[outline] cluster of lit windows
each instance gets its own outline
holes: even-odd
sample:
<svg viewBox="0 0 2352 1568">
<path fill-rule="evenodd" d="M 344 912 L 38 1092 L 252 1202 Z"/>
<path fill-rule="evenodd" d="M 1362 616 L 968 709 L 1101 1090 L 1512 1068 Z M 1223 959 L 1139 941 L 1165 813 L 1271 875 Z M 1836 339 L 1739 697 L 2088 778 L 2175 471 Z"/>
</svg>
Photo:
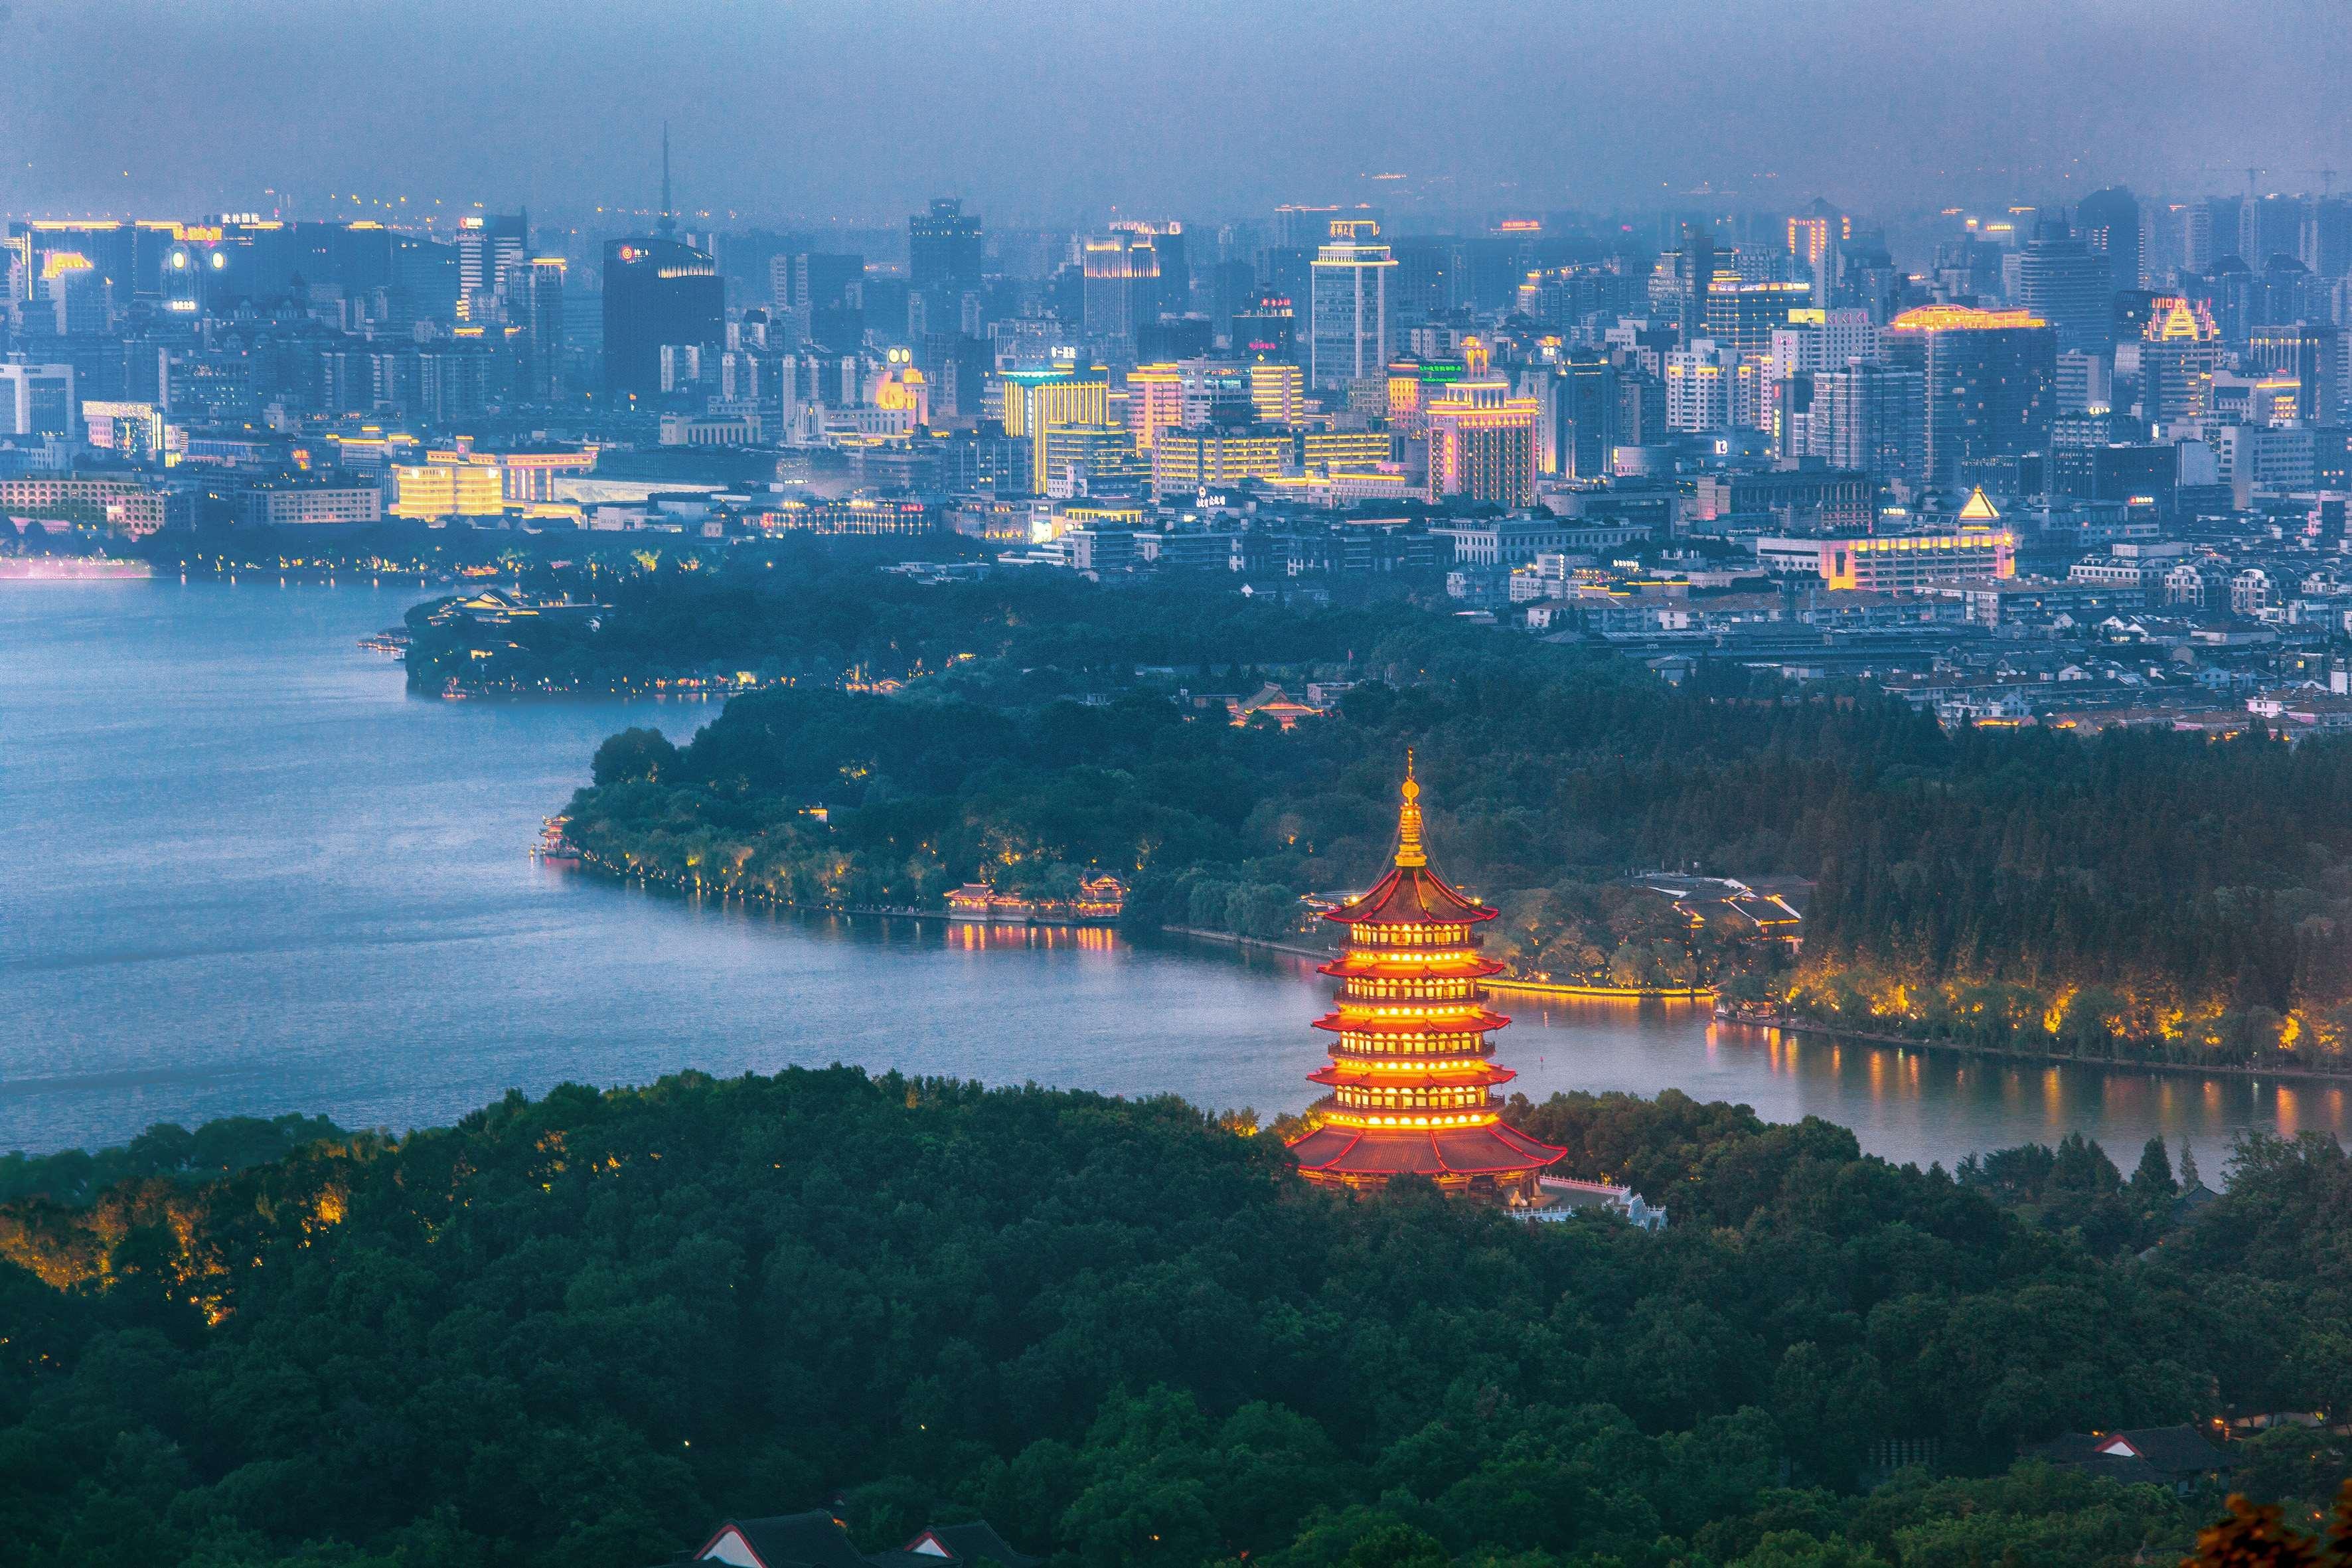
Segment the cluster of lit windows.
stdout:
<svg viewBox="0 0 2352 1568">
<path fill-rule="evenodd" d="M 1435 1033 L 1365 1034 L 1343 1029 L 1339 1034 L 1339 1050 L 1354 1055 L 1414 1055 L 1455 1054 L 1484 1049 L 1486 1044 L 1483 1032 Z"/>
<path fill-rule="evenodd" d="M 1342 1105 L 1381 1110 L 1414 1110 L 1455 1109 L 1481 1106 L 1489 1102 L 1484 1087 L 1444 1087 L 1418 1089 L 1399 1087 L 1350 1085 L 1339 1088 L 1335 1098 Z"/>
<path fill-rule="evenodd" d="M 1492 1110 L 1433 1114 L 1368 1113 L 1336 1109 L 1325 1113 L 1324 1120 L 1332 1124 L 1360 1128 L 1381 1127 L 1436 1127 L 1487 1125 L 1499 1119 Z"/>
<path fill-rule="evenodd" d="M 1443 924 L 1375 924 L 1360 927 L 1352 933 L 1351 940 L 1356 943 L 1368 946 L 1418 947 L 1466 943 L 1469 939 L 1469 925 L 1458 923 Z"/>
<path fill-rule="evenodd" d="M 1468 977 L 1397 978 L 1374 976 L 1350 978 L 1344 991 L 1347 1000 L 1373 1000 L 1393 998 L 1425 1000 L 1463 1000 L 1474 996 L 1475 982 Z"/>
</svg>

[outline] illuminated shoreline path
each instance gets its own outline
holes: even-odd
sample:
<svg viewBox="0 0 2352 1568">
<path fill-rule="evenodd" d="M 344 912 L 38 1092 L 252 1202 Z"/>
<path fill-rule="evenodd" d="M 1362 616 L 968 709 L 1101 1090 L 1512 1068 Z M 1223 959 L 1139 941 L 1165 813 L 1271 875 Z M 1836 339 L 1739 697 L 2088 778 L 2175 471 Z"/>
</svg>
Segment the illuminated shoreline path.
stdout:
<svg viewBox="0 0 2352 1568">
<path fill-rule="evenodd" d="M 1515 1205 L 1534 1202 L 1538 1172 L 1561 1159 L 1567 1151 L 1538 1142 L 1502 1121 L 1494 1089 L 1516 1075 L 1495 1062 L 1487 1034 L 1510 1021 L 1485 1007 L 1481 982 L 1504 967 L 1481 953 L 1475 928 L 1498 912 L 1465 898 L 1430 869 L 1423 841 L 1420 790 L 1408 755 L 1394 866 L 1371 890 L 1324 917 L 1348 927 L 1347 950 L 1320 971 L 1341 981 L 1335 1008 L 1315 1026 L 1334 1035 L 1328 1064 L 1308 1079 L 1330 1089 L 1308 1112 L 1318 1124 L 1289 1145 L 1301 1172 L 1309 1181 L 1361 1191 L 1377 1189 L 1400 1173 L 1426 1176 L 1449 1194 Z"/>
</svg>

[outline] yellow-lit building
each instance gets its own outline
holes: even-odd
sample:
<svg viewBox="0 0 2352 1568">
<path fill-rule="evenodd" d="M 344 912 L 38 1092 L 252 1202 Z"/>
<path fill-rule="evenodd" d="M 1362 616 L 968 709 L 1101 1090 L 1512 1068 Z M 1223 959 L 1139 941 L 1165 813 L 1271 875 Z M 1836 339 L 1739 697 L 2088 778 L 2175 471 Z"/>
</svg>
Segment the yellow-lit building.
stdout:
<svg viewBox="0 0 2352 1568">
<path fill-rule="evenodd" d="M 1057 426 L 1108 424 L 1108 374 L 1098 365 L 1082 373 L 1074 368 L 1007 371 L 999 375 L 1005 435 L 1030 442 L 1032 492 L 1045 494 L 1049 468 L 1044 433 Z"/>
<path fill-rule="evenodd" d="M 426 520 L 452 517 L 495 517 L 502 514 L 507 504 L 500 468 L 492 458 L 476 459 L 460 453 L 435 452 L 425 465 L 394 465 L 394 500 L 389 514 L 402 519 Z"/>
<path fill-rule="evenodd" d="M 1280 476 L 1293 456 L 1293 441 L 1289 433 L 1177 427 L 1161 432 L 1152 454 L 1152 488 L 1160 495 L 1233 482 L 1245 478 L 1270 479 Z"/>
<path fill-rule="evenodd" d="M 1305 430 L 1297 435 L 1298 464 L 1303 468 L 1326 470 L 1377 468 L 1393 458 L 1391 437 L 1386 430 Z"/>
<path fill-rule="evenodd" d="M 1537 428 L 1542 413 L 1539 399 L 1514 395 L 1508 382 L 1492 375 L 1487 350 L 1475 337 L 1464 340 L 1465 376 L 1423 405 L 1428 444 L 1430 489 L 1433 494 L 1519 508 L 1533 503 L 1538 469 Z"/>
<path fill-rule="evenodd" d="M 2015 577 L 2015 535 L 2000 522 L 1999 512 L 1978 488 L 1958 515 L 1958 529 L 1930 533 L 1832 538 L 1759 538 L 1756 545 L 1759 563 L 1770 572 L 1816 577 L 1829 589 L 1885 592 L 1920 589 L 1937 583 Z"/>
<path fill-rule="evenodd" d="M 1246 367 L 1250 398 L 1257 419 L 1271 425 L 1296 426 L 1305 414 L 1305 377 L 1302 368 L 1293 363 L 1257 360 Z"/>
<path fill-rule="evenodd" d="M 1183 377 L 1181 366 L 1171 362 L 1133 367 L 1127 374 L 1125 420 L 1138 451 L 1146 454 L 1151 451 L 1158 431 L 1182 424 L 1183 408 Z"/>
<path fill-rule="evenodd" d="M 1080 493 L 1071 470 L 1081 469 L 1088 485 L 1118 479 L 1140 479 L 1150 473 L 1150 458 L 1139 453 L 1128 426 L 1108 422 L 1097 424 L 1074 424 L 1051 426 L 1044 432 L 1045 473 L 1044 492 L 1060 499 Z"/>
</svg>

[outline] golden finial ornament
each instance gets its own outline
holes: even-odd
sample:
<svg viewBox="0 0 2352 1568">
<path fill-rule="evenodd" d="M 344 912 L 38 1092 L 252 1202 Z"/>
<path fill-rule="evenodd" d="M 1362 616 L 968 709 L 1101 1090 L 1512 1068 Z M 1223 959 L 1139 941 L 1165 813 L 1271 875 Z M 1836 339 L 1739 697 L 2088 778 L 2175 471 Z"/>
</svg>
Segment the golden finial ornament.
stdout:
<svg viewBox="0 0 2352 1568">
<path fill-rule="evenodd" d="M 1401 868 L 1420 868 L 1428 865 L 1423 840 L 1423 814 L 1418 803 L 1421 789 L 1414 775 L 1412 752 L 1408 748 L 1406 774 L 1402 784 L 1399 845 L 1393 864 Z"/>
</svg>

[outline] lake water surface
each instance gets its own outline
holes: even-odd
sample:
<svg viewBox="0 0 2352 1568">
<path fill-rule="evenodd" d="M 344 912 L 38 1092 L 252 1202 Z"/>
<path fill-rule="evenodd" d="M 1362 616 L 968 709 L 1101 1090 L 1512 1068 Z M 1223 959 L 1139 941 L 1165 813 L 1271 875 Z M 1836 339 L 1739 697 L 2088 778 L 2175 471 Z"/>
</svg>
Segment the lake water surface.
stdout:
<svg viewBox="0 0 2352 1568">
<path fill-rule="evenodd" d="M 447 702 L 406 696 L 398 665 L 355 645 L 419 597 L 416 588 L 247 582 L 0 583 L 0 1151 L 116 1143 L 153 1121 L 302 1110 L 391 1129 L 446 1122 L 513 1087 L 641 1082 L 689 1066 L 722 1074 L 834 1062 L 1136 1094 L 1172 1090 L 1206 1106 L 1293 1110 L 1307 1101 L 1327 985 L 1304 961 L 1122 942 L 1105 933 L 956 929 L 907 921 L 814 921 L 678 900 L 542 868 L 526 854 L 544 816 L 560 811 L 603 736 L 635 722 L 683 738 L 717 710 L 698 701 Z M 1517 1022 L 1499 1040 L 1525 1090 L 1665 1089 L 1748 1103 L 1774 1121 L 1817 1114 L 1853 1128 L 1867 1150 L 1921 1163 L 2084 1130 L 2128 1167 L 2152 1132 L 2193 1141 L 2210 1178 L 2242 1126 L 2346 1131 L 2352 1107 L 2334 1086 L 2011 1065 L 1717 1026 L 1689 1005 L 1553 1004 L 1502 997 Z"/>
</svg>

